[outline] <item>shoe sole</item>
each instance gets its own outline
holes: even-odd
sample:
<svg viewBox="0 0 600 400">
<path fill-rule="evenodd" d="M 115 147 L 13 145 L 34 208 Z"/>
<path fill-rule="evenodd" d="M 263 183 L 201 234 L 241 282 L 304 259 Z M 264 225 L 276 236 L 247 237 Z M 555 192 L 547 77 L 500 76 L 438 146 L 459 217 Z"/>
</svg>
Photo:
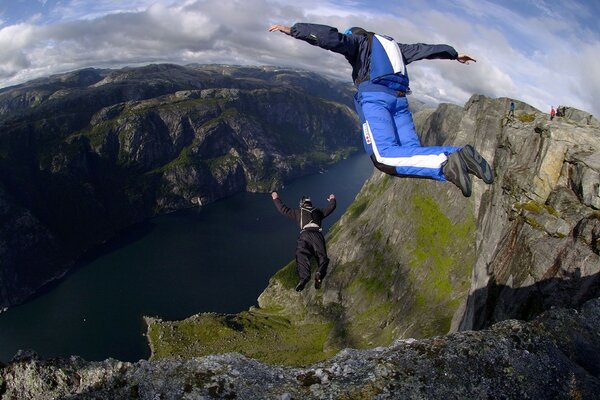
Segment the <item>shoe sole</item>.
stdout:
<svg viewBox="0 0 600 400">
<path fill-rule="evenodd" d="M 484 181 L 487 185 L 493 183 L 494 178 L 491 168 L 485 159 L 470 145 L 466 145 L 460 152 L 461 155 L 467 167 L 468 171 Z"/>
</svg>

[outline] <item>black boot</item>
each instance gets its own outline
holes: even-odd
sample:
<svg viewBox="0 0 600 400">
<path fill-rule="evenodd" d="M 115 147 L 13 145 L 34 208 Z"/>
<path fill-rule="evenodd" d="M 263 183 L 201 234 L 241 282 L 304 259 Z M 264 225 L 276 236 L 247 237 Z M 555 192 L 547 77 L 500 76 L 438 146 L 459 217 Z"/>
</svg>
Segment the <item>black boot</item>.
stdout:
<svg viewBox="0 0 600 400">
<path fill-rule="evenodd" d="M 308 282 L 308 280 L 301 280 L 297 285 L 295 288 L 295 289 L 297 292 L 301 292 L 305 287 Z"/>
<path fill-rule="evenodd" d="M 322 280 L 321 275 L 318 271 L 315 275 L 315 280 L 314 285 L 315 289 L 320 289 L 320 288 L 322 284 Z"/>
<path fill-rule="evenodd" d="M 467 167 L 468 172 L 476 176 L 481 179 L 486 183 L 489 184 L 493 183 L 494 178 L 493 173 L 490 166 L 484 158 L 470 145 L 466 145 L 460 150 L 458 152 L 465 163 Z"/>
<path fill-rule="evenodd" d="M 461 189 L 462 193 L 465 197 L 470 197 L 472 187 L 470 175 L 468 173 L 467 165 L 459 153 L 459 150 L 450 154 L 442 169 L 445 176 L 448 181 L 454 184 Z"/>
</svg>

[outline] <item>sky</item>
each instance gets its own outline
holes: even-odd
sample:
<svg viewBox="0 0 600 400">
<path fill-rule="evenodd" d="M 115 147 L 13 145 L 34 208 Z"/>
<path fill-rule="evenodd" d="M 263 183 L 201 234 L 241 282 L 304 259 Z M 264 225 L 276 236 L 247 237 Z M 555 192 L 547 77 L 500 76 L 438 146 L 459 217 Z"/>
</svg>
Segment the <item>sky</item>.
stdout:
<svg viewBox="0 0 600 400">
<path fill-rule="evenodd" d="M 435 103 L 446 102 L 462 105 L 474 94 L 518 99 L 546 112 L 560 104 L 579 108 L 600 117 L 600 0 L 422 0 L 418 1 L 398 0 L 365 1 L 347 0 L 34 0 L 0 0 L 0 88 L 14 85 L 36 78 L 87 67 L 117 68 L 155 63 L 217 63 L 247 65 L 275 65 L 309 70 L 350 82 L 351 68 L 343 56 L 313 46 L 278 32 L 268 33 L 268 26 L 276 23 L 290 26 L 297 22 L 309 22 L 330 25 L 342 31 L 353 25 L 390 36 L 400 43 L 445 43 L 477 60 L 467 65 L 447 60 L 420 60 L 408 66 L 412 90 L 416 98 Z"/>
</svg>

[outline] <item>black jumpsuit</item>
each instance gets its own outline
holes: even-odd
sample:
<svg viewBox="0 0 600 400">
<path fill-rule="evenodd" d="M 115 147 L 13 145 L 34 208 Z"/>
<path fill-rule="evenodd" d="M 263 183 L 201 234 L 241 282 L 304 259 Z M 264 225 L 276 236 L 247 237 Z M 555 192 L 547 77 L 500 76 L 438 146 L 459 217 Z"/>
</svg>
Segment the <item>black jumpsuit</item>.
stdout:
<svg viewBox="0 0 600 400">
<path fill-rule="evenodd" d="M 297 271 L 301 281 L 308 281 L 310 278 L 310 256 L 316 257 L 318 265 L 318 271 L 322 279 L 326 276 L 329 259 L 327 255 L 324 237 L 320 230 L 322 220 L 334 211 L 336 204 L 335 199 L 330 200 L 328 205 L 325 209 L 313 208 L 311 213 L 304 212 L 304 217 L 302 217 L 302 210 L 298 208 L 293 209 L 288 207 L 277 197 L 274 201 L 275 206 L 280 213 L 295 221 L 300 226 L 301 230 L 297 242 L 296 255 Z M 305 227 L 311 221 L 315 226 Z M 309 215 L 310 220 L 305 216 Z"/>
</svg>

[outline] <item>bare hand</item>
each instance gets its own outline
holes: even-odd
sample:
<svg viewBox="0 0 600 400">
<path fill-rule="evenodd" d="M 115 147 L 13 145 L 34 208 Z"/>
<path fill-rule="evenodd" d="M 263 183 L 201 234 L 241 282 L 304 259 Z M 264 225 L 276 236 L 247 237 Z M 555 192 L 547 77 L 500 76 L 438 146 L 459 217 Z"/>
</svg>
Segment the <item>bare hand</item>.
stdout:
<svg viewBox="0 0 600 400">
<path fill-rule="evenodd" d="M 272 195 L 272 199 L 274 200 L 278 198 L 279 197 L 277 192 L 274 191 L 270 194 Z"/>
<path fill-rule="evenodd" d="M 327 200 L 328 201 L 335 200 L 335 196 L 334 194 L 330 194 Z"/>
<path fill-rule="evenodd" d="M 457 58 L 457 61 L 461 63 L 466 64 L 468 65 L 470 60 L 471 61 L 476 62 L 476 60 L 465 54 L 459 54 Z"/>
<path fill-rule="evenodd" d="M 269 27 L 269 32 L 279 31 L 285 34 L 290 35 L 291 35 L 291 28 L 287 26 L 278 24 L 274 24 Z"/>
</svg>

